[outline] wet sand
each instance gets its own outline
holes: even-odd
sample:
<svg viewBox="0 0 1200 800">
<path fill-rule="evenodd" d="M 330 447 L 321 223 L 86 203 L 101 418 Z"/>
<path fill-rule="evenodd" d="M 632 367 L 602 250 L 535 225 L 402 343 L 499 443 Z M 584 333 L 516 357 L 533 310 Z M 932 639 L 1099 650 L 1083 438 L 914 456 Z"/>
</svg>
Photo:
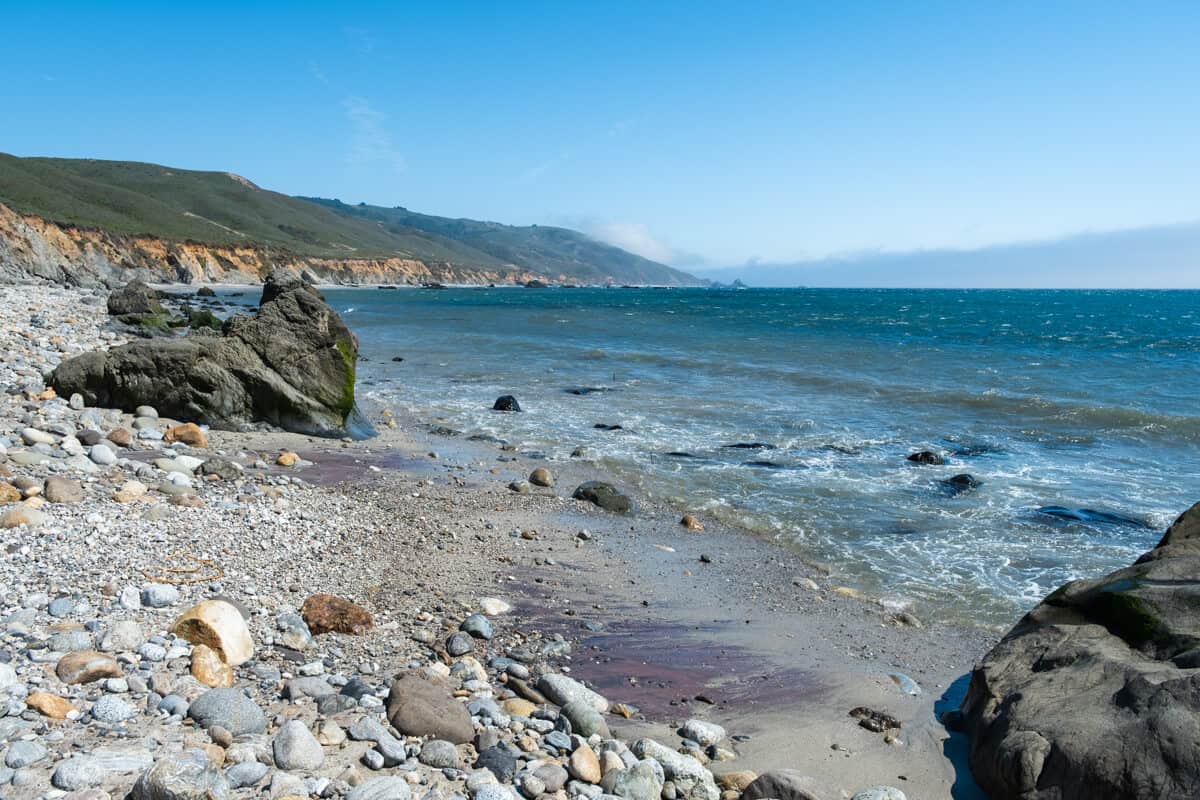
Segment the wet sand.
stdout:
<svg viewBox="0 0 1200 800">
<path fill-rule="evenodd" d="M 637 708 L 635 719 L 614 723 L 618 736 L 663 736 L 690 716 L 719 722 L 735 737 L 736 760 L 710 764 L 714 771 L 794 769 L 813 777 L 832 798 L 875 783 L 897 786 L 914 798 L 982 798 L 965 767 L 964 742 L 937 722 L 936 713 L 957 704 L 966 673 L 997 638 L 994 632 L 941 625 L 905 625 L 875 601 L 841 590 L 821 567 L 807 563 L 799 553 L 705 519 L 706 531 L 691 533 L 678 524 L 678 510 L 639 496 L 634 514 L 615 515 L 570 499 L 570 492 L 583 480 L 605 478 L 602 468 L 584 459 L 549 461 L 491 444 L 429 433 L 436 420 L 405 419 L 369 441 L 346 443 L 276 433 L 247 435 L 243 445 L 269 452 L 291 446 L 312 462 L 304 479 L 349 493 L 374 492 L 386 499 L 417 481 L 439 492 L 445 505 L 428 508 L 431 518 L 474 531 L 480 546 L 421 551 L 433 571 L 454 578 L 441 586 L 448 596 L 463 597 L 498 592 L 515 604 L 521 625 L 546 639 L 559 635 L 573 644 L 571 654 L 555 661 L 614 700 Z M 861 727 L 848 712 L 861 705 L 892 715 L 903 723 L 894 742 Z M 516 494 L 505 487 L 538 466 L 550 468 L 557 480 L 556 488 Z M 902 673 L 920 685 L 920 695 L 907 695 L 889 673 Z M 403 602 L 404 597 L 375 596 L 376 603 Z M 456 519 L 456 502 L 472 509 Z M 511 537 L 511 531 L 526 531 L 530 539 Z"/>
</svg>

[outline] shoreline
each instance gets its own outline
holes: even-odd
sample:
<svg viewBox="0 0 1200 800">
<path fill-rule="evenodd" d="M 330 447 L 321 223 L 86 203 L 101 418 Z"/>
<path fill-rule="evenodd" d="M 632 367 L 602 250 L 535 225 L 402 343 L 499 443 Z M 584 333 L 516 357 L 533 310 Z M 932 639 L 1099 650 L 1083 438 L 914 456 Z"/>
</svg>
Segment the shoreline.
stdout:
<svg viewBox="0 0 1200 800">
<path fill-rule="evenodd" d="M 363 641 L 343 639 L 348 655 L 377 662 L 385 674 L 422 655 L 419 641 L 395 644 L 397 629 L 426 628 L 449 608 L 469 609 L 484 594 L 508 599 L 517 611 L 496 624 L 531 642 L 569 641 L 575 652 L 546 658 L 618 701 L 641 707 L 648 720 L 612 720 L 617 735 L 670 737 L 669 725 L 693 716 L 711 719 L 749 740 L 736 743 L 737 759 L 708 765 L 715 771 L 800 769 L 834 796 L 878 784 L 895 785 L 921 798 L 964 796 L 965 766 L 946 757 L 957 745 L 934 718 L 934 704 L 991 644 L 994 634 L 939 625 L 902 627 L 884 607 L 840 588 L 798 554 L 745 532 L 707 521 L 704 533 L 686 532 L 669 506 L 638 496 L 638 513 L 621 517 L 568 499 L 575 482 L 604 475 L 591 463 L 540 460 L 496 447 L 434 435 L 420 418 L 398 419 L 394 430 L 376 409 L 379 438 L 349 443 L 284 433 L 209 432 L 209 452 L 263 457 L 290 448 L 312 463 L 292 470 L 270 466 L 245 472 L 256 489 L 244 503 L 219 484 L 195 484 L 204 507 L 190 508 L 155 502 L 127 523 L 142 533 L 136 542 L 119 542 L 127 510 L 103 499 L 104 486 L 90 486 L 81 506 L 48 508 L 50 529 L 82 543 L 89 514 L 103 518 L 109 550 L 120 560 L 106 582 L 137 581 L 132 565 L 145 561 L 147 551 L 164 557 L 172 536 L 206 548 L 196 529 L 214 526 L 231 559 L 223 589 L 252 574 L 252 597 L 272 611 L 250 619 L 256 641 L 271 641 L 273 613 L 299 603 L 303 588 L 355 597 L 375 613 L 380 626 Z M 859 727 L 848 711 L 864 705 L 898 717 L 904 726 L 895 745 Z M 264 549 L 219 530 L 238 516 L 270 525 L 277 558 L 264 560 Z M 540 465 L 556 472 L 558 488 L 519 495 L 505 488 Z M 48 295 L 42 302 L 69 321 L 89 291 L 37 288 Z M 145 528 L 150 515 L 178 517 L 185 525 L 162 537 Z M 887 673 L 905 673 L 923 687 L 918 697 L 905 695 Z M 289 525 L 304 531 L 309 540 L 279 544 Z M 4 607 L 20 606 L 19 581 L 4 595 Z M 98 328 L 108 322 L 100 302 L 91 321 Z M 69 576 L 53 574 L 48 585 L 63 586 Z M 510 536 L 512 530 L 537 531 L 527 538 Z M 387 558 L 365 556 L 375 550 L 395 553 Z M 182 593 L 199 600 L 200 586 Z M 10 408 L 1 419 L 14 430 Z M 359 538 L 347 541 L 342 525 Z"/>
</svg>

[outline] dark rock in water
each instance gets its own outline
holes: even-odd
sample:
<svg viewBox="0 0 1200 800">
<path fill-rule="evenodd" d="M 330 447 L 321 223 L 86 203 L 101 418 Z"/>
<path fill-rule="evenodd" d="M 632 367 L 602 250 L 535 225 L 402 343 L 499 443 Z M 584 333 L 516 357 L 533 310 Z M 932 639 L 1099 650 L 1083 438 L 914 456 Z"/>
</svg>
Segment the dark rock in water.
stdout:
<svg viewBox="0 0 1200 800">
<path fill-rule="evenodd" d="M 606 510 L 619 513 L 626 513 L 630 511 L 633 505 L 631 500 L 612 485 L 598 481 L 589 481 L 579 486 L 572 495 L 574 499 L 590 502 Z"/>
<path fill-rule="evenodd" d="M 1158 545 L 1131 565 L 1097 580 L 1073 581 L 1056 590 L 1030 611 L 974 669 L 962 709 L 964 726 L 970 738 L 969 764 L 977 781 L 990 797 L 1029 800 L 1100 800 L 1196 797 L 1200 781 L 1200 673 L 1194 668 L 1200 657 L 1200 502 L 1178 517 Z"/>
<path fill-rule="evenodd" d="M 699 459 L 700 457 L 688 452 L 682 451 L 673 451 L 665 453 L 665 455 L 672 458 L 685 459 Z"/>
<path fill-rule="evenodd" d="M 109 296 L 107 302 L 108 313 L 113 316 L 136 315 L 160 315 L 164 313 L 164 309 L 160 303 L 157 292 L 141 280 L 134 280 L 125 286 L 112 292 Z"/>
<path fill-rule="evenodd" d="M 496 399 L 493 405 L 493 410 L 507 412 L 519 412 L 522 410 L 516 398 L 511 395 L 505 395 Z"/>
<path fill-rule="evenodd" d="M 466 438 L 470 441 L 485 442 L 497 444 L 505 444 L 505 440 L 490 434 L 473 434 Z"/>
<path fill-rule="evenodd" d="M 525 282 L 524 287 L 534 289 L 541 289 L 548 288 L 548 284 L 542 280 L 533 279 Z"/>
<path fill-rule="evenodd" d="M 761 442 L 739 442 L 722 446 L 727 449 L 739 449 L 762 450 L 773 450 L 778 448 L 775 445 Z"/>
<path fill-rule="evenodd" d="M 461 432 L 451 428 L 443 426 L 436 426 L 430 429 L 430 433 L 437 436 L 452 437 L 459 436 Z"/>
<path fill-rule="evenodd" d="M 354 390 L 358 341 L 340 318 L 307 284 L 283 292 L 274 273 L 263 290 L 264 301 L 255 316 L 237 315 L 224 322 L 221 336 L 142 340 L 104 351 L 90 352 L 65 361 L 50 374 L 49 383 L 65 396 L 78 392 L 89 406 L 116 407 L 131 411 L 141 405 L 152 405 L 165 416 L 236 430 L 256 422 L 265 422 L 292 431 L 324 436 L 364 435 L 371 430 L 356 412 Z"/>
<path fill-rule="evenodd" d="M 921 451 L 910 454 L 907 458 L 908 461 L 924 465 L 943 465 L 945 461 L 942 455 L 931 451 Z"/>
<path fill-rule="evenodd" d="M 785 465 L 780 463 L 767 460 L 755 460 L 744 462 L 744 465 L 753 467 L 771 469 L 780 469 L 785 467 Z"/>
<path fill-rule="evenodd" d="M 391 357 L 391 361 L 396 363 L 400 363 L 404 361 L 404 357 L 399 356 Z"/>
<path fill-rule="evenodd" d="M 594 429 L 604 431 L 614 431 L 623 430 L 623 425 L 615 424 L 598 423 L 592 426 Z"/>
<path fill-rule="evenodd" d="M 605 393 L 615 391 L 611 388 L 607 387 L 577 386 L 579 387 L 569 387 L 563 390 L 570 395 L 583 396 L 595 393 Z"/>
<path fill-rule="evenodd" d="M 981 485 L 981 481 L 966 473 L 953 476 L 939 482 L 945 492 L 953 496 L 974 490 Z"/>
<path fill-rule="evenodd" d="M 1101 524 L 1143 528 L 1150 527 L 1145 521 L 1125 516 L 1112 512 L 1086 508 L 1073 509 L 1060 506 L 1045 506 L 1037 509 L 1038 513 L 1059 519 L 1092 524 Z"/>
<path fill-rule="evenodd" d="M 195 294 L 199 297 L 215 297 L 216 295 L 215 291 L 210 287 L 204 286 L 197 290 Z"/>
</svg>

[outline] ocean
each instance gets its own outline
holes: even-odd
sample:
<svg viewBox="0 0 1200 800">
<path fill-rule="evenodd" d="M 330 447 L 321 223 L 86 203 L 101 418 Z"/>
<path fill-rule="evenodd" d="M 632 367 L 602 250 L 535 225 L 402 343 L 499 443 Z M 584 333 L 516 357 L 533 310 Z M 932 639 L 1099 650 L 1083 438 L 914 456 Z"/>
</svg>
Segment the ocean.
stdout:
<svg viewBox="0 0 1200 800">
<path fill-rule="evenodd" d="M 1003 627 L 1067 579 L 1097 576 L 1128 563 L 1156 543 L 1166 525 L 1200 497 L 1200 292 L 1139 291 L 554 289 L 454 288 L 442 290 L 334 289 L 325 294 L 360 337 L 359 397 L 473 434 L 496 436 L 563 460 L 579 445 L 619 482 L 705 517 L 716 518 L 792 547 L 835 570 L 836 579 L 930 618 Z M 524 413 L 493 413 L 492 401 L 503 393 L 517 396 Z M 917 465 L 906 457 L 924 449 L 945 455 L 944 465 Z"/>
</svg>

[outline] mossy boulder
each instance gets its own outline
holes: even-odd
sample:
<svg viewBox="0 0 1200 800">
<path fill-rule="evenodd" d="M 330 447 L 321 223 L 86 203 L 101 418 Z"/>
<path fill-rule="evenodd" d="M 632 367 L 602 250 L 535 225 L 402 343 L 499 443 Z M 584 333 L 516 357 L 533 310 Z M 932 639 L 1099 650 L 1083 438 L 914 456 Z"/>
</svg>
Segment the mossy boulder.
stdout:
<svg viewBox="0 0 1200 800">
<path fill-rule="evenodd" d="M 1020 621 L 974 670 L 961 714 L 970 739 L 970 764 L 975 777 L 989 796 L 1031 800 L 1193 796 L 1200 783 L 1200 502 L 1176 519 L 1157 546 L 1130 566 L 1099 579 L 1070 582 L 1052 593 Z"/>
<path fill-rule="evenodd" d="M 284 288 L 268 280 L 262 305 L 254 316 L 237 315 L 221 324 L 221 335 L 138 341 L 106 351 L 91 352 L 65 361 L 49 375 L 49 383 L 64 394 L 80 393 L 89 405 L 118 407 L 131 411 L 139 405 L 152 405 L 164 415 L 227 429 L 239 429 L 262 422 L 292 431 L 324 436 L 366 435 L 371 431 L 356 413 L 354 387 L 358 342 L 339 316 L 307 285 Z"/>
</svg>

